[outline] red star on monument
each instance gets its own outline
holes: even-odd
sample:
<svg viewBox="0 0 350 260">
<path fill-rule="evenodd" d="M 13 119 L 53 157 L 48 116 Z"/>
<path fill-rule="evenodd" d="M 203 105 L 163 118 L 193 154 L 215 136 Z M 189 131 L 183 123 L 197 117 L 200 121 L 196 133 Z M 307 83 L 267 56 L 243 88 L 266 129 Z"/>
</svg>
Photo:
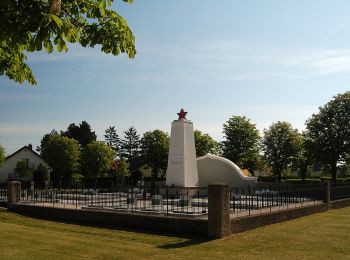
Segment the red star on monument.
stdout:
<svg viewBox="0 0 350 260">
<path fill-rule="evenodd" d="M 179 120 L 184 119 L 186 119 L 186 114 L 189 112 L 185 112 L 183 108 L 182 107 L 179 113 L 177 113 L 179 117 Z"/>
</svg>

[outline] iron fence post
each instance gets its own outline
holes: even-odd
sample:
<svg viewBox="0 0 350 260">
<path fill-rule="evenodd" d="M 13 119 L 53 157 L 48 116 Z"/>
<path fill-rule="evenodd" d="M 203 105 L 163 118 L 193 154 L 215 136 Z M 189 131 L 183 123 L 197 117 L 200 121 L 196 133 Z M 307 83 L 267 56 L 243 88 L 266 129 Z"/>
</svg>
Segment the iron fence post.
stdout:
<svg viewBox="0 0 350 260">
<path fill-rule="evenodd" d="M 166 213 L 168 217 L 168 211 L 169 201 L 168 194 L 169 190 L 168 192 L 168 186 L 166 186 Z"/>
<path fill-rule="evenodd" d="M 248 197 L 249 195 L 248 200 L 248 211 L 250 216 L 251 210 L 251 205 L 252 207 L 251 202 L 251 196 L 250 191 L 250 187 L 248 184 Z"/>
<path fill-rule="evenodd" d="M 324 184 L 324 192 L 323 203 L 325 203 L 329 204 L 331 200 L 331 186 L 329 181 L 325 181 Z"/>
</svg>

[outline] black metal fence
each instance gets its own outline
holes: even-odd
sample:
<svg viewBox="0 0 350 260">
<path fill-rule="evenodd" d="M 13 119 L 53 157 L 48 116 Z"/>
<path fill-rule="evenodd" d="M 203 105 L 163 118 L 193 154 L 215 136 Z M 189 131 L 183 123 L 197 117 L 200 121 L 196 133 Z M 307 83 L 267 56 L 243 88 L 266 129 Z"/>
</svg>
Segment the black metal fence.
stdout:
<svg viewBox="0 0 350 260">
<path fill-rule="evenodd" d="M 160 214 L 174 214 L 199 215 L 208 213 L 208 205 L 207 201 L 208 193 L 208 188 L 160 187 L 155 190 L 150 187 L 117 186 L 109 189 L 87 189 L 83 188 L 57 189 L 21 189 L 21 202 L 26 203 L 41 204 L 56 207 L 63 207 L 79 209 L 96 209 L 114 211 L 120 211 L 118 210 L 133 212 Z"/>
<path fill-rule="evenodd" d="M 272 184 L 263 184 L 254 188 L 248 187 L 244 189 L 231 189 L 230 194 L 230 206 L 231 214 L 236 214 L 236 216 L 257 214 L 285 209 L 293 207 L 297 207 L 314 204 L 323 202 L 324 189 L 322 184 L 296 184 L 274 183 Z"/>
<path fill-rule="evenodd" d="M 106 189 L 95 189 L 78 187 L 61 189 L 21 189 L 21 202 L 26 203 L 39 204 L 48 206 L 78 209 L 92 209 L 112 211 L 127 211 L 133 213 L 142 213 L 176 215 L 191 215 L 195 216 L 208 214 L 208 188 L 158 187 L 147 187 L 117 186 Z M 325 189 L 323 183 L 307 184 L 267 183 L 258 183 L 256 187 L 248 187 L 241 189 L 230 189 L 230 208 L 231 216 L 240 216 L 256 214 L 315 204 L 323 202 Z M 331 200 L 346 198 L 350 198 L 350 183 L 344 183 L 340 184 L 331 184 Z M 6 189 L 0 189 L 0 199 L 6 199 Z"/>
<path fill-rule="evenodd" d="M 332 183 L 331 186 L 330 196 L 331 200 L 337 200 L 346 198 L 350 198 L 350 183 Z"/>
<path fill-rule="evenodd" d="M 0 201 L 7 201 L 7 188 L 0 188 Z"/>
</svg>

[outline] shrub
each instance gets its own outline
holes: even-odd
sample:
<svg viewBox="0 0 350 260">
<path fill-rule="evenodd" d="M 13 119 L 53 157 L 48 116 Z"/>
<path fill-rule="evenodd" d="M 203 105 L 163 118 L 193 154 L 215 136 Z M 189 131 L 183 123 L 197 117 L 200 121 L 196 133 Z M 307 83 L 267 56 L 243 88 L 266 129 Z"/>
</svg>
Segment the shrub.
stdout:
<svg viewBox="0 0 350 260">
<path fill-rule="evenodd" d="M 337 182 L 342 183 L 350 182 L 350 177 L 347 177 L 343 178 L 337 178 Z"/>
<path fill-rule="evenodd" d="M 84 176 L 81 174 L 77 173 L 73 173 L 71 176 L 72 181 L 75 183 L 80 183 L 83 179 Z"/>
<path fill-rule="evenodd" d="M 285 175 L 287 176 L 282 176 L 282 180 L 291 179 L 300 179 L 300 177 L 299 176 Z"/>
<path fill-rule="evenodd" d="M 45 181 L 49 180 L 49 173 L 47 167 L 46 168 L 43 164 L 39 164 L 35 170 L 33 172 L 33 180 L 36 185 L 36 186 L 40 187 L 44 185 Z"/>
<path fill-rule="evenodd" d="M 322 182 L 327 181 L 331 181 L 332 177 L 330 176 L 321 176 L 320 179 Z"/>
<path fill-rule="evenodd" d="M 298 179 L 292 178 L 294 179 L 285 179 L 284 181 L 287 183 L 296 183 L 294 184 L 300 183 L 304 183 L 302 184 L 309 183 L 321 183 L 321 180 L 319 179 L 310 178 L 306 178 L 304 181 L 301 179 L 300 178 Z"/>
<path fill-rule="evenodd" d="M 277 179 L 276 176 L 272 175 L 266 175 L 268 176 L 260 175 L 258 177 L 258 182 L 276 182 Z"/>
</svg>

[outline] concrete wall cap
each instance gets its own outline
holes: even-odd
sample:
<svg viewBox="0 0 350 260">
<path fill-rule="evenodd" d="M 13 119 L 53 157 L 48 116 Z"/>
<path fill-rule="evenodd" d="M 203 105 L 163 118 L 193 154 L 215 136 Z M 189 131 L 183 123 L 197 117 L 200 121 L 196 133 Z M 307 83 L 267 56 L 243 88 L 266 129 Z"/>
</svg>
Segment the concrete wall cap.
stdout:
<svg viewBox="0 0 350 260">
<path fill-rule="evenodd" d="M 216 182 L 214 183 L 208 185 L 210 186 L 229 186 L 229 184 L 221 182 Z"/>
</svg>

